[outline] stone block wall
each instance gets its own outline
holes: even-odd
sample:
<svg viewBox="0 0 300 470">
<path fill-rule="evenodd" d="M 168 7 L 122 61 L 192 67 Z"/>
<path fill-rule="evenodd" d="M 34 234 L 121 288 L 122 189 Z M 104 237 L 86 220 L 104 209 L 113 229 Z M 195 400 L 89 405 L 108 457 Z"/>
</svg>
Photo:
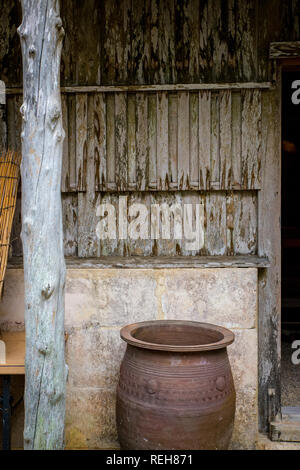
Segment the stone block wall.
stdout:
<svg viewBox="0 0 300 470">
<path fill-rule="evenodd" d="M 237 406 L 234 432 L 231 446 L 235 449 L 254 448 L 257 432 L 257 268 L 194 268 L 150 269 L 132 268 L 128 269 L 107 268 L 103 269 L 68 269 L 66 289 L 66 358 L 69 368 L 66 426 L 66 448 L 118 448 L 115 421 L 115 396 L 119 367 L 126 347 L 119 337 L 120 328 L 126 324 L 141 321 L 159 319 L 181 319 L 201 321 L 222 325 L 235 332 L 235 342 L 228 349 L 234 377 L 237 395 Z M 13 330 L 24 328 L 23 309 L 23 274 L 21 269 L 7 269 L 4 297 L 0 305 L 0 328 Z M 13 444 L 17 447 L 22 445 L 22 427 L 20 418 L 14 432 Z"/>
</svg>

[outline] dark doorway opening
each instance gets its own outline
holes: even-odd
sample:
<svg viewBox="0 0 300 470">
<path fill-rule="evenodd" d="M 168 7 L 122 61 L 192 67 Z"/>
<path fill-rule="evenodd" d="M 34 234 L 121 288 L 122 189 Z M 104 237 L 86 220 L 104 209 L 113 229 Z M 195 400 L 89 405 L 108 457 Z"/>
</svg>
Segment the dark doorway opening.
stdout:
<svg viewBox="0 0 300 470">
<path fill-rule="evenodd" d="M 281 216 L 282 238 L 282 309 L 281 342 L 281 389 L 282 395 L 281 400 L 283 408 L 288 407 L 300 407 L 300 364 L 295 363 L 297 359 L 297 343 L 300 339 L 300 66 L 298 70 L 284 71 L 282 75 L 282 203 Z"/>
</svg>

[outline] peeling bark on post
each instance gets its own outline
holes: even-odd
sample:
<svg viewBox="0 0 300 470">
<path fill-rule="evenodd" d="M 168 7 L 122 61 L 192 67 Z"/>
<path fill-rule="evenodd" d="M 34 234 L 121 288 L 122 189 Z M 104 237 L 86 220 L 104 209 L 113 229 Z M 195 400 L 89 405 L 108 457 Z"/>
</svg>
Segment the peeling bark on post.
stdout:
<svg viewBox="0 0 300 470">
<path fill-rule="evenodd" d="M 63 449 L 64 436 L 66 369 L 64 353 L 64 301 L 65 267 L 63 248 L 62 214 L 61 207 L 61 170 L 64 133 L 62 123 L 60 88 L 60 67 L 62 43 L 64 32 L 59 14 L 59 0 L 22 0 L 23 20 L 19 30 L 22 48 L 24 99 L 21 111 L 23 117 L 21 174 L 22 178 L 22 234 L 24 261 L 25 295 L 26 357 L 25 414 L 24 449 Z"/>
</svg>

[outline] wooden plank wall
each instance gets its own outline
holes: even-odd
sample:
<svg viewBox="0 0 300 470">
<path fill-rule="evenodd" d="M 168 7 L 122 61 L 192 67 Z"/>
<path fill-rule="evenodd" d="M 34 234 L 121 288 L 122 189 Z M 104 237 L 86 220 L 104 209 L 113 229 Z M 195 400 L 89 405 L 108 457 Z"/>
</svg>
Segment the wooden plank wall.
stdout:
<svg viewBox="0 0 300 470">
<path fill-rule="evenodd" d="M 226 192 L 222 191 L 202 192 L 140 192 L 122 193 L 127 196 L 128 207 L 134 203 L 142 203 L 147 207 L 150 214 L 151 204 L 166 204 L 170 207 L 174 204 L 179 204 L 183 209 L 183 204 L 193 204 L 194 209 L 196 204 L 202 204 L 204 211 L 204 246 L 199 250 L 189 250 L 186 246 L 186 240 L 183 235 L 182 240 L 152 240 L 149 236 L 149 240 L 99 240 L 96 235 L 96 227 L 101 218 L 96 216 L 96 211 L 99 204 L 110 203 L 115 209 L 117 225 L 117 235 L 119 228 L 119 199 L 120 193 L 107 193 L 99 192 L 92 195 L 88 193 L 62 193 L 62 201 L 65 256 L 93 257 L 104 256 L 178 256 L 207 255 L 228 255 L 257 254 L 257 191 Z M 12 234 L 12 256 L 22 256 L 22 246 L 20 238 L 21 222 L 21 206 L 19 197 L 17 203 Z M 147 231 L 150 235 L 150 219 Z M 174 218 L 171 218 L 171 231 Z"/>
<path fill-rule="evenodd" d="M 62 184 L 62 192 L 80 192 L 88 190 L 99 191 L 129 191 L 208 190 L 247 190 L 260 189 L 261 147 L 261 89 L 244 89 L 239 91 L 224 90 L 218 91 L 137 92 L 133 93 L 120 92 L 110 93 L 67 93 L 62 95 L 63 118 L 66 135 L 64 146 Z M 7 100 L 8 128 L 8 144 L 10 148 L 20 148 L 20 115 L 18 111 L 21 103 L 21 95 L 10 95 Z"/>
<path fill-rule="evenodd" d="M 257 200 L 255 191 L 231 192 L 218 191 L 208 192 L 132 192 L 122 194 L 128 196 L 127 203 L 128 207 L 134 203 L 143 203 L 151 214 L 151 205 L 166 203 L 170 207 L 174 204 L 178 204 L 183 209 L 183 204 L 193 204 L 194 209 L 196 204 L 202 204 L 204 211 L 204 245 L 202 249 L 197 251 L 190 251 L 186 245 L 186 239 L 150 240 L 150 226 L 151 220 L 146 220 L 146 228 L 149 238 L 145 240 L 98 240 L 95 231 L 96 225 L 100 218 L 96 216 L 96 209 L 99 204 L 108 203 L 115 207 L 117 225 L 115 229 L 119 230 L 119 199 L 120 193 L 97 193 L 88 200 L 88 194 L 78 194 L 77 206 L 73 196 L 63 195 L 65 238 L 65 245 L 66 255 L 71 256 L 89 257 L 110 255 L 119 256 L 143 256 L 216 255 L 255 254 L 257 249 Z"/>
<path fill-rule="evenodd" d="M 264 91 L 260 89 L 167 91 L 147 92 L 143 91 L 100 93 L 76 93 L 77 86 L 181 84 L 223 84 L 267 81 L 274 77 L 268 56 L 270 41 L 294 41 L 299 38 L 299 2 L 288 0 L 227 0 L 123 0 L 119 2 L 90 0 L 61 0 L 62 19 L 66 33 L 62 55 L 61 86 L 74 86 L 75 92 L 62 95 L 65 134 L 62 183 L 66 254 L 75 255 L 95 252 L 95 242 L 88 242 L 90 226 L 95 223 L 92 207 L 95 201 L 108 192 L 113 199 L 121 191 L 130 192 L 130 197 L 162 197 L 171 201 L 177 191 L 179 197 L 195 194 L 203 201 L 206 217 L 204 253 L 251 253 L 256 251 L 256 241 L 248 247 L 242 234 L 257 233 L 257 218 L 251 201 L 261 189 L 262 132 L 263 126 L 261 111 Z M 21 22 L 21 8 L 18 0 L 2 0 L 0 12 L 0 76 L 8 88 L 22 85 L 22 70 L 20 46 L 17 28 Z M 12 148 L 20 148 L 20 117 L 18 112 L 21 102 L 21 95 L 8 95 L 6 114 L 7 118 L 8 145 Z M 20 231 L 20 205 L 18 201 L 13 232 L 13 254 L 21 254 Z M 251 213 L 252 217 L 243 228 L 246 213 Z M 159 254 L 160 248 L 147 247 L 148 251 Z M 126 247 L 127 253 L 134 252 L 135 248 Z M 255 240 L 255 236 L 249 235 L 250 240 Z"/>
<path fill-rule="evenodd" d="M 294 41 L 299 39 L 300 29 L 300 15 L 299 2 L 295 0 L 123 0 L 116 1 L 107 0 L 61 0 L 61 12 L 63 24 L 66 34 L 62 53 L 61 86 L 70 85 L 189 83 L 205 83 L 243 81 L 266 81 L 270 79 L 268 53 L 270 41 Z M 0 17 L 1 32 L 0 39 L 0 78 L 9 86 L 20 86 L 22 82 L 22 69 L 20 45 L 17 28 L 21 23 L 21 5 L 19 0 L 1 0 Z"/>
<path fill-rule="evenodd" d="M 255 210 L 257 194 L 261 189 L 262 129 L 261 105 L 265 91 L 259 89 L 221 90 L 149 91 L 76 93 L 76 87 L 101 85 L 208 84 L 260 82 L 272 79 L 268 54 L 270 41 L 289 41 L 299 38 L 299 2 L 288 0 L 245 1 L 241 0 L 123 0 L 119 2 L 88 0 L 60 0 L 65 34 L 61 72 L 61 86 L 73 86 L 75 91 L 62 95 L 65 134 L 62 183 L 66 255 L 85 255 L 89 253 L 101 253 L 93 241 L 89 242 L 90 227 L 95 225 L 93 206 L 105 195 L 115 199 L 120 192 L 130 193 L 130 197 L 159 198 L 172 201 L 175 195 L 180 198 L 196 195 L 204 204 L 206 220 L 204 253 L 256 253 L 257 218 Z M 21 21 L 21 9 L 18 0 L 3 0 L 0 12 L 0 24 L 3 33 L 0 38 L 0 77 L 8 87 L 19 87 L 22 82 L 19 40 L 16 30 Z M 13 148 L 20 148 L 20 117 L 18 112 L 21 102 L 21 95 L 8 95 L 7 110 L 8 145 Z M 13 254 L 21 254 L 21 244 L 18 236 L 20 225 L 20 205 L 18 201 L 13 236 Z M 152 246 L 145 251 L 158 254 L 166 249 Z M 170 252 L 184 254 L 184 249 L 170 247 Z M 127 247 L 119 252 L 135 253 L 135 247 Z M 250 247 L 246 242 L 249 230 Z"/>
<path fill-rule="evenodd" d="M 257 249 L 257 192 L 260 188 L 261 130 L 261 104 L 263 89 L 231 89 L 223 90 L 177 91 L 96 92 L 62 93 L 62 102 L 64 127 L 66 131 L 63 156 L 62 189 L 66 256 L 135 255 L 220 255 L 255 254 Z M 101 242 L 97 239 L 95 228 L 97 223 L 96 208 L 101 202 L 109 202 L 114 205 L 118 216 L 118 199 L 120 194 L 128 194 L 128 206 L 133 202 L 143 202 L 150 209 L 151 204 L 166 203 L 170 205 L 176 202 L 183 204 L 190 201 L 204 205 L 205 242 L 203 248 L 196 253 L 185 249 L 185 241 L 129 241 Z M 20 93 L 7 96 L 8 147 L 19 149 L 21 120 L 19 110 L 22 101 Z M 21 246 L 18 235 L 20 227 L 20 208 L 18 203 L 13 234 L 13 254 L 21 255 Z"/>
</svg>

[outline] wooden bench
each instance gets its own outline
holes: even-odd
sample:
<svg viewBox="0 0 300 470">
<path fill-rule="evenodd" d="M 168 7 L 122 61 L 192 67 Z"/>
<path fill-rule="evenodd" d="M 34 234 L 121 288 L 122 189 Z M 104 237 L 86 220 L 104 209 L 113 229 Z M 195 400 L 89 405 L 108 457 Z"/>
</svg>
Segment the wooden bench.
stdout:
<svg viewBox="0 0 300 470">
<path fill-rule="evenodd" d="M 0 340 L 4 342 L 5 348 L 5 356 L 0 354 L 0 376 L 2 379 L 2 397 L 0 397 L 2 413 L 3 428 L 2 449 L 5 450 L 10 450 L 11 430 L 11 414 L 13 409 L 19 402 L 12 404 L 11 390 L 10 389 L 11 375 L 25 375 L 25 332 L 2 332 L 0 336 Z"/>
</svg>

